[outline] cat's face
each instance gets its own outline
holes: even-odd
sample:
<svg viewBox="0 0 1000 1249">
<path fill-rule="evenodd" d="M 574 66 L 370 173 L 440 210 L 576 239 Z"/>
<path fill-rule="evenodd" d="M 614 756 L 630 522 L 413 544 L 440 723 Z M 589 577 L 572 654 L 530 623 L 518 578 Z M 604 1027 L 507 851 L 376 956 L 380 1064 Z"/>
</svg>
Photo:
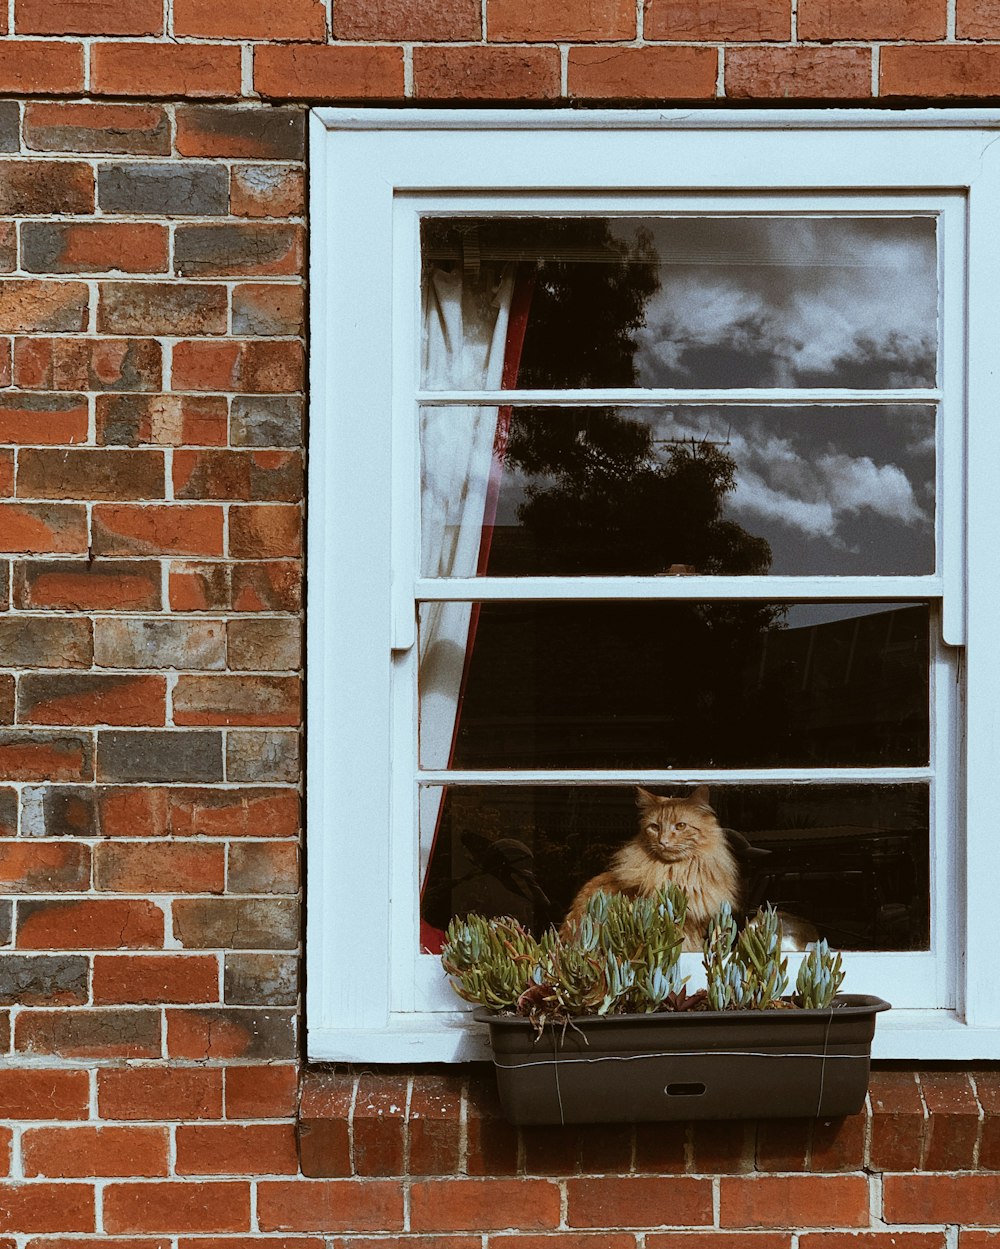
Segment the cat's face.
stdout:
<svg viewBox="0 0 1000 1249">
<path fill-rule="evenodd" d="M 640 787 L 636 791 L 640 835 L 649 853 L 665 862 L 676 862 L 692 857 L 704 848 L 719 829 L 714 811 L 708 804 L 708 788 L 702 785 L 690 795 L 683 798 L 657 796 Z"/>
</svg>

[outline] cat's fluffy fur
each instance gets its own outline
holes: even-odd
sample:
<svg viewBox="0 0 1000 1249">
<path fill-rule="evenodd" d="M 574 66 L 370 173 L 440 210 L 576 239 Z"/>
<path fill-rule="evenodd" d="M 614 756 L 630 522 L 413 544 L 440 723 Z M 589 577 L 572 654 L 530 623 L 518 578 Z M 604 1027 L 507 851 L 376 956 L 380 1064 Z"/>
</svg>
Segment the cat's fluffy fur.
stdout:
<svg viewBox="0 0 1000 1249">
<path fill-rule="evenodd" d="M 685 951 L 700 951 L 709 919 L 727 901 L 734 910 L 739 910 L 739 868 L 709 801 L 709 790 L 703 785 L 686 797 L 659 797 L 640 787 L 635 791 L 640 823 L 637 834 L 614 855 L 607 870 L 587 881 L 574 898 L 563 925 L 565 931 L 579 921 L 591 896 L 600 891 L 634 896 L 651 895 L 670 881 L 684 889 L 689 899 L 683 946 Z"/>
</svg>

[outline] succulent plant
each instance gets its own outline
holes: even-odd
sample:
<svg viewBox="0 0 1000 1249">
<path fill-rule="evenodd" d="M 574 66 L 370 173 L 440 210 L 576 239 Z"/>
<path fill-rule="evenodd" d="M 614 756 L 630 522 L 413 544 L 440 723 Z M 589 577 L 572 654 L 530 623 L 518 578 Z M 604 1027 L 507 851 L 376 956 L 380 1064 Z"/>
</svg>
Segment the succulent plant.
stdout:
<svg viewBox="0 0 1000 1249">
<path fill-rule="evenodd" d="M 800 965 L 796 983 L 796 993 L 800 1006 L 809 1009 L 824 1009 L 830 1006 L 844 978 L 840 953 L 831 952 L 825 939 L 817 942 L 809 951 Z"/>
<path fill-rule="evenodd" d="M 760 909 L 747 923 L 737 940 L 735 956 L 741 967 L 744 977 L 742 1006 L 752 1009 L 765 1009 L 782 997 L 788 988 L 787 959 L 781 957 L 782 931 L 780 918 L 774 907 L 769 906 Z"/>
</svg>

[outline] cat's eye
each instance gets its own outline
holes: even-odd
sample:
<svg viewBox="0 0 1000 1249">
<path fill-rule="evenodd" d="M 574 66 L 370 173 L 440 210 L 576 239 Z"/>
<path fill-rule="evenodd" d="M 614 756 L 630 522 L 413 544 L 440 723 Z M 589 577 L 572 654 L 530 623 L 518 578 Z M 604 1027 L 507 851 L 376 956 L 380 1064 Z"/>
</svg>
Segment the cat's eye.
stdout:
<svg viewBox="0 0 1000 1249">
<path fill-rule="evenodd" d="M 679 831 L 685 829 L 687 826 L 686 822 L 682 821 L 675 822 L 675 828 Z"/>
</svg>

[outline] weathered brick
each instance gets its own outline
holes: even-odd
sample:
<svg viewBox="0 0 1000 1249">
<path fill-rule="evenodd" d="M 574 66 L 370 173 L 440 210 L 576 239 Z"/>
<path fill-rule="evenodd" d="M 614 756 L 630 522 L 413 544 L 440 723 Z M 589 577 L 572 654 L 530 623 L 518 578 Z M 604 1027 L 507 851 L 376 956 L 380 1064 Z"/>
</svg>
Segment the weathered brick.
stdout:
<svg viewBox="0 0 1000 1249">
<path fill-rule="evenodd" d="M 223 1074 L 221 1069 L 196 1069 L 138 1065 L 124 1069 L 98 1071 L 98 1108 L 102 1117 L 123 1120 L 164 1120 L 214 1118 L 221 1117 L 223 1100 Z"/>
<path fill-rule="evenodd" d="M 148 900 L 88 899 L 84 900 L 25 900 L 18 903 L 17 947 L 24 949 L 80 949 L 158 948 L 163 944 L 164 918 L 161 909 Z"/>
<path fill-rule="evenodd" d="M 33 781 L 88 780 L 93 778 L 93 756 L 90 736 L 86 734 L 60 734 L 26 730 L 0 731 L 0 780 L 17 781 Z"/>
<path fill-rule="evenodd" d="M 297 620 L 264 618 L 260 619 L 234 619 L 229 622 L 227 628 L 229 665 L 232 669 L 254 671 L 292 671 L 300 668 L 302 661 L 301 627 Z"/>
<path fill-rule="evenodd" d="M 181 899 L 173 904 L 174 934 L 184 948 L 259 949 L 281 950 L 297 948 L 299 939 L 298 904 L 293 899 L 279 898 L 259 899 L 213 898 L 209 899 Z"/>
<path fill-rule="evenodd" d="M 85 442 L 88 435 L 89 416 L 86 398 L 78 394 L 52 394 L 0 393 L 0 441 L 23 445 L 59 445 Z"/>
<path fill-rule="evenodd" d="M 96 401 L 96 428 L 98 444 L 134 446 L 141 444 L 222 446 L 227 442 L 227 400 L 220 396 L 123 394 L 119 395 L 98 395 Z M 292 445 L 301 445 L 301 439 Z"/>
<path fill-rule="evenodd" d="M 303 493 L 303 472 L 301 454 L 292 451 L 236 450 L 185 450 L 175 451 L 173 459 L 173 482 L 175 497 L 179 499 L 193 499 L 297 501 Z M 267 550 L 256 555 L 268 555 Z"/>
<path fill-rule="evenodd" d="M 915 1169 L 920 1166 L 926 1114 L 914 1072 L 877 1071 L 872 1073 L 870 1084 L 871 1122 L 870 1164 L 875 1169 L 889 1171 Z"/>
<path fill-rule="evenodd" d="M 28 448 L 19 457 L 17 483 L 18 493 L 23 497 L 95 500 L 125 500 L 162 499 L 164 495 L 164 463 L 161 451 L 147 451 L 90 449 L 72 450 Z"/>
<path fill-rule="evenodd" d="M 6 94 L 49 95 L 81 94 L 84 87 L 84 60 L 82 43 L 64 40 L 52 41 L 19 39 L 0 46 L 0 90 Z"/>
<path fill-rule="evenodd" d="M 636 7 L 628 0 L 554 0 L 543 7 L 532 4 L 529 0 L 486 0 L 487 36 L 491 42 L 552 42 L 557 40 L 586 42 L 630 40 L 636 38 Z"/>
<path fill-rule="evenodd" d="M 15 679 L 12 673 L 0 673 L 0 723 L 9 725 L 14 723 L 15 693 Z"/>
<path fill-rule="evenodd" d="M 880 57 L 880 95 L 887 97 L 939 97 L 946 100 L 956 98 L 991 98 L 996 94 L 998 77 L 1000 73 L 1000 46 L 970 46 L 922 47 L 901 45 L 883 48 Z"/>
<path fill-rule="evenodd" d="M 83 35 L 156 35 L 163 33 L 163 11 L 161 0 L 15 0 L 15 29 L 18 34 Z"/>
<path fill-rule="evenodd" d="M 17 269 L 17 250 L 16 227 L 14 222 L 4 221 L 0 223 L 0 272 L 10 273 Z"/>
<path fill-rule="evenodd" d="M 613 99 L 622 98 L 646 99 L 651 98 L 681 99 L 712 98 L 716 93 L 717 54 L 714 49 L 702 47 L 686 48 L 662 47 L 618 48 L 580 47 L 569 50 L 568 91 L 571 98 Z"/>
<path fill-rule="evenodd" d="M 883 1217 L 888 1224 L 899 1223 L 914 1225 L 955 1223 L 964 1226 L 995 1226 L 1000 1202 L 1000 1174 L 992 1173 L 972 1174 L 918 1174 L 886 1175 L 883 1179 Z"/>
<path fill-rule="evenodd" d="M 448 41 L 481 38 L 481 17 L 479 5 L 473 0 L 379 0 L 375 3 L 367 3 L 363 0 L 340 0 L 333 12 L 333 34 L 336 39 L 352 40 Z"/>
<path fill-rule="evenodd" d="M 18 792 L 10 786 L 0 786 L 0 837 L 13 837 L 17 835 L 18 829 Z M 10 932 L 9 927 L 10 917 L 9 906 L 4 913 L 0 913 L 0 945 L 7 944 L 10 938 Z"/>
<path fill-rule="evenodd" d="M 77 103 L 32 103 L 26 105 L 24 123 L 25 146 L 29 149 L 46 151 L 120 154 L 164 155 L 170 152 L 169 123 L 166 112 L 162 106 Z M 6 130 L 0 112 L 0 148 Z M 16 146 L 2 150 L 16 150 Z"/>
<path fill-rule="evenodd" d="M 233 558 L 276 558 L 301 555 L 302 550 L 302 515 L 298 506 L 267 505 L 263 506 L 233 507 L 230 511 L 230 553 Z"/>
<path fill-rule="evenodd" d="M 408 1110 L 409 1132 L 409 1148 L 408 1171 L 414 1175 L 454 1175 L 459 1169 L 463 1082 L 460 1076 L 427 1074 L 420 1072 L 413 1079 Z"/>
<path fill-rule="evenodd" d="M 82 1070 L 47 1070 L 27 1068 L 15 1069 L 0 1069 L 0 1114 L 5 1119 L 38 1119 L 40 1107 L 44 1106 L 46 1119 L 59 1120 L 87 1118 L 89 1098 L 89 1081 L 87 1072 Z"/>
<path fill-rule="evenodd" d="M 184 1125 L 177 1129 L 176 1146 L 177 1150 L 176 1171 L 178 1175 L 270 1175 L 295 1174 L 298 1170 L 294 1124 L 289 1123 L 258 1125 L 220 1124 Z"/>
<path fill-rule="evenodd" d="M 47 160 L 0 161 L 0 214 L 12 216 L 71 214 L 92 212 L 95 204 L 94 175 L 91 166 L 83 162 Z M 23 49 L 25 45 L 19 42 L 8 46 Z M 0 65 L 0 84 L 4 76 Z"/>
<path fill-rule="evenodd" d="M 235 731 L 228 732 L 226 741 L 227 775 L 231 781 L 276 782 L 296 782 L 301 772 L 299 733 L 284 731 Z"/>
<path fill-rule="evenodd" d="M 922 1166 L 924 1170 L 935 1171 L 967 1170 L 973 1168 L 979 1131 L 979 1106 L 968 1076 L 965 1072 L 937 1072 L 928 1071 L 920 1074 L 921 1091 L 929 1114 L 928 1131 Z"/>
<path fill-rule="evenodd" d="M 810 40 L 932 40 L 945 38 L 947 23 L 947 0 L 887 0 L 875 8 L 860 0 L 800 0 L 797 13 L 798 38 Z"/>
<path fill-rule="evenodd" d="M 94 658 L 97 665 L 118 668 L 155 668 L 220 669 L 226 666 L 226 628 L 224 622 L 159 619 L 130 619 L 100 618 L 94 622 Z"/>
<path fill-rule="evenodd" d="M 721 1184 L 720 1225 L 725 1228 L 818 1228 L 834 1226 L 845 1228 L 863 1228 L 870 1224 L 868 1179 L 860 1175 L 820 1176 L 789 1176 L 763 1175 L 755 1177 L 722 1177 Z"/>
<path fill-rule="evenodd" d="M 79 331 L 86 328 L 88 314 L 89 292 L 85 283 L 65 281 L 60 282 L 31 279 L 0 279 L 0 332 L 9 333 Z"/>
<path fill-rule="evenodd" d="M 305 110 L 293 108 L 179 105 L 176 112 L 177 149 L 182 155 L 284 160 L 305 160 Z"/>
<path fill-rule="evenodd" d="M 29 389 L 113 391 L 118 390 L 159 390 L 162 370 L 160 345 L 151 339 L 71 339 L 43 338 L 16 339 L 14 353 L 14 373 L 17 384 Z"/>
<path fill-rule="evenodd" d="M 88 546 L 86 508 L 82 505 L 0 503 L 0 550 L 12 552 L 76 554 L 86 553 Z"/>
<path fill-rule="evenodd" d="M 152 554 L 222 556 L 224 517 L 221 507 L 164 505 L 158 506 L 130 506 L 126 504 L 96 505 L 93 510 L 93 552 L 100 555 L 129 555 Z"/>
<path fill-rule="evenodd" d="M 157 610 L 160 606 L 160 566 L 154 562 L 100 560 L 92 561 L 24 561 L 16 566 L 14 586 L 15 602 L 19 608 L 50 608 L 72 610 Z"/>
<path fill-rule="evenodd" d="M 512 46 L 420 47 L 414 49 L 414 95 L 420 99 L 463 100 L 520 100 L 557 99 L 560 95 L 560 60 L 558 49 L 532 46 L 520 47 Z"/>
<path fill-rule="evenodd" d="M 14 1025 L 14 1047 L 17 1052 L 36 1054 L 53 1054 L 69 1058 L 128 1058 L 159 1057 L 161 1052 L 161 1011 L 153 1009 L 119 1010 L 86 1010 L 76 1007 L 72 1009 L 54 1010 L 37 1009 L 20 1013 Z"/>
<path fill-rule="evenodd" d="M 304 216 L 306 205 L 305 171 L 297 166 L 271 164 L 235 166 L 232 171 L 230 190 L 231 213 L 236 216 L 255 218 Z"/>
<path fill-rule="evenodd" d="M 192 334 L 224 334 L 228 327 L 228 298 L 225 286 L 183 283 L 141 282 L 102 283 L 98 313 L 98 328 L 102 333 L 183 335 Z"/>
<path fill-rule="evenodd" d="M 136 1176 L 141 1177 L 165 1176 L 168 1172 L 168 1133 L 164 1127 L 122 1127 L 88 1126 L 28 1129 L 22 1137 L 22 1153 L 25 1175 L 65 1178 Z"/>
<path fill-rule="evenodd" d="M 298 1119 L 301 1172 L 312 1179 L 353 1175 L 350 1122 L 357 1077 L 349 1072 L 322 1071 L 314 1069 L 303 1073 Z"/>
<path fill-rule="evenodd" d="M 68 1183 L 14 1183 L 0 1183 L 0 1233 L 94 1232 L 95 1227 L 94 1189 L 92 1185 Z"/>
<path fill-rule="evenodd" d="M 296 274 L 302 272 L 304 260 L 304 232 L 301 226 L 282 224 L 255 224 L 223 224 L 179 226 L 175 234 L 174 253 L 175 270 L 182 276 L 220 276 Z"/>
<path fill-rule="evenodd" d="M 864 1112 L 844 1118 L 820 1120 L 814 1120 L 810 1156 L 810 1170 L 822 1173 L 840 1171 L 860 1171 L 865 1166 L 867 1117 Z"/>
<path fill-rule="evenodd" d="M 793 1172 L 806 1170 L 811 1138 L 811 1122 L 807 1119 L 776 1119 L 761 1120 L 757 1127 L 755 1159 L 756 1169 L 761 1172 Z"/>
<path fill-rule="evenodd" d="M 250 1188 L 247 1182 L 196 1182 L 169 1181 L 161 1183 L 111 1184 L 104 1191 L 105 1230 L 113 1234 L 160 1232 L 241 1232 L 249 1230 L 250 1206 Z"/>
<path fill-rule="evenodd" d="M 2 101 L 0 105 L 0 152 L 17 152 L 19 148 L 20 116 L 20 110 L 16 101 Z"/>
<path fill-rule="evenodd" d="M 0 843 L 0 886 L 6 894 L 23 895 L 84 891 L 90 886 L 90 847 L 78 842 L 18 840 Z"/>
<path fill-rule="evenodd" d="M 155 893 L 178 894 L 199 893 L 222 893 L 225 886 L 225 852 L 222 846 L 206 845 L 195 842 L 127 842 L 111 841 L 94 847 L 94 869 L 95 887 L 99 890 L 140 894 Z"/>
<path fill-rule="evenodd" d="M 86 1003 L 88 996 L 88 961 L 84 956 L 72 955 L 53 956 L 7 954 L 0 956 L 0 1005 L 63 1006 Z"/>
<path fill-rule="evenodd" d="M 14 492 L 14 453 L 12 449 L 0 448 L 0 496 L 11 498 Z M 7 603 L 5 594 L 7 569 L 0 565 L 0 610 L 6 610 Z"/>
<path fill-rule="evenodd" d="M 301 565 L 298 561 L 286 560 L 237 564 L 233 566 L 231 580 L 231 599 L 234 610 L 241 612 L 266 611 L 298 612 L 302 605 L 302 574 Z"/>
<path fill-rule="evenodd" d="M 168 258 L 168 240 L 166 228 L 160 225 L 105 222 L 64 223 L 56 222 L 25 222 L 21 230 L 22 264 L 28 272 L 73 274 L 117 271 L 135 273 L 152 273 L 166 271 Z"/>
<path fill-rule="evenodd" d="M 799 1249 L 946 1249 L 947 1239 L 945 1232 L 914 1232 L 880 1231 L 867 1233 L 821 1232 L 805 1233 L 798 1238 Z M 964 1237 L 959 1244 L 964 1244 Z"/>
<path fill-rule="evenodd" d="M 1000 7 L 995 0 L 958 0 L 956 15 L 956 33 L 959 39 L 996 39 L 1000 33 Z"/>
<path fill-rule="evenodd" d="M 171 563 L 169 575 L 169 604 L 172 611 L 207 611 L 228 608 L 231 602 L 231 566 L 227 564 L 183 562 Z"/>
<path fill-rule="evenodd" d="M 572 1227 L 606 1227 L 614 1211 L 619 1226 L 654 1226 L 668 1221 L 684 1226 L 710 1226 L 712 1221 L 711 1181 L 686 1177 L 669 1176 L 664 1178 L 656 1177 L 569 1179 L 566 1184 L 568 1204 L 567 1222 Z"/>
<path fill-rule="evenodd" d="M 298 285 L 271 283 L 248 283 L 236 286 L 233 293 L 233 333 L 238 334 L 260 336 L 277 336 L 302 335 L 304 331 L 303 288 Z"/>
<path fill-rule="evenodd" d="M 93 998 L 95 1005 L 118 1004 L 179 1004 L 217 1001 L 219 992 L 218 962 L 214 956 L 155 954 L 151 955 L 109 956 L 97 955 L 94 960 L 93 981 Z"/>
<path fill-rule="evenodd" d="M 300 398 L 276 396 L 237 396 L 233 401 L 231 419 L 231 441 L 234 446 L 261 447 L 299 447 L 303 440 L 303 402 Z"/>
<path fill-rule="evenodd" d="M 353 1161 L 356 1174 L 366 1176 L 381 1176 L 400 1175 L 404 1173 L 406 1112 L 408 1079 L 405 1075 L 362 1073 L 358 1079 L 352 1113 L 353 1143 Z"/>
<path fill-rule="evenodd" d="M 228 675 L 192 676 L 180 675 L 174 688 L 172 701 L 174 722 L 179 725 L 217 725 L 270 726 L 297 725 L 301 718 L 299 678 L 292 676 L 244 676 Z"/>
<path fill-rule="evenodd" d="M 295 895 L 299 886 L 299 871 L 298 848 L 292 842 L 233 843 L 229 846 L 227 892 L 238 894 L 264 894 Z"/>
<path fill-rule="evenodd" d="M 260 1066 L 242 1065 L 227 1068 L 225 1078 L 226 1118 L 250 1118 L 255 1119 L 288 1117 L 295 1112 L 298 1088 L 298 1072 L 296 1067 L 290 1065 L 269 1064 Z"/>
<path fill-rule="evenodd" d="M 225 1058 L 288 1059 L 295 1057 L 295 1012 L 290 1010 L 221 1007 L 200 1009 L 170 1009 L 166 1010 L 167 1030 L 167 1051 L 171 1058 L 210 1060 Z"/>
<path fill-rule="evenodd" d="M 225 168 L 215 164 L 187 162 L 155 164 L 108 164 L 100 167 L 98 175 L 98 197 L 101 208 L 107 212 L 123 212 L 138 214 L 199 216 L 226 213 L 228 209 L 228 176 Z"/>
<path fill-rule="evenodd" d="M 292 392 L 302 390 L 305 378 L 303 345 L 296 341 L 252 341 L 202 342 L 179 342 L 174 348 L 172 383 L 177 390 L 201 391 Z"/>
<path fill-rule="evenodd" d="M 92 837 L 97 835 L 97 821 L 95 795 L 93 788 L 76 786 L 43 785 L 23 787 L 22 791 L 21 834 L 27 837 Z"/>
<path fill-rule="evenodd" d="M 266 953 L 226 954 L 224 976 L 224 1001 L 230 1005 L 291 1006 L 296 1005 L 298 990 L 297 961 L 295 956 Z"/>
<path fill-rule="evenodd" d="M 261 1181 L 258 1186 L 258 1215 L 261 1229 L 265 1231 L 319 1231 L 323 1232 L 358 1231 L 393 1231 L 402 1229 L 403 1211 L 403 1192 L 398 1182 L 373 1180 L 360 1185 L 352 1180 L 274 1181 Z"/>
<path fill-rule="evenodd" d="M 308 44 L 264 44 L 254 49 L 254 89 L 267 99 L 311 99 L 332 101 L 365 100 L 402 100 L 404 96 L 404 73 L 402 49 L 397 47 L 319 46 Z"/>
<path fill-rule="evenodd" d="M 517 1227 L 526 1231 L 557 1227 L 560 1219 L 560 1195 L 557 1185 L 547 1180 L 464 1179 L 450 1180 L 415 1181 L 411 1187 L 411 1226 L 414 1231 L 490 1230 Z M 599 1188 L 605 1183 L 621 1183 L 622 1194 L 615 1208 L 628 1220 L 632 1215 L 624 1195 L 635 1184 L 635 1180 L 601 1181 L 589 1181 Z M 688 1206 L 678 1190 L 676 1197 L 680 1204 L 671 1199 L 671 1217 L 686 1223 Z M 692 1186 L 704 1185 L 710 1195 L 708 1181 L 687 1180 L 682 1182 Z M 570 1210 L 572 1215 L 573 1201 L 570 1197 Z"/>
<path fill-rule="evenodd" d="M 166 716 L 166 678 L 155 676 L 127 676 L 81 673 L 28 673 L 21 676 L 18 688 L 18 722 L 46 725 L 85 725 L 102 724 L 155 726 L 164 724 Z"/>
<path fill-rule="evenodd" d="M 671 1232 L 647 1235 L 646 1242 L 648 1249 L 791 1249 L 791 1233 L 759 1232 L 755 1233 L 714 1231 L 710 1232 Z M 847 1248 L 864 1249 L 863 1237 L 855 1233 L 837 1233 L 844 1236 Z M 802 1237 L 803 1242 L 809 1238 L 808 1234 Z M 905 1245 L 898 1249 L 908 1249 Z M 855 1246 L 856 1238 L 859 1243 Z"/>
<path fill-rule="evenodd" d="M 222 8 L 210 0 L 174 0 L 174 31 L 176 35 L 226 39 L 279 40 L 324 40 L 326 31 L 325 12 L 321 0 L 283 0 L 279 6 L 262 5 L 251 0 L 236 0 Z"/>
<path fill-rule="evenodd" d="M 243 838 L 260 836 L 272 839 L 297 836 L 299 829 L 299 797 L 293 789 L 270 789 L 157 788 L 147 786 L 131 788 L 112 788 L 101 791 L 100 802 L 102 835 L 113 837 L 154 837 L 158 836 Z"/>
<path fill-rule="evenodd" d="M 97 778 L 104 781 L 167 781 L 198 782 L 222 780 L 222 743 L 220 733 L 187 731 L 137 732 L 107 730 L 98 735 Z"/>
<path fill-rule="evenodd" d="M 130 97 L 236 97 L 240 95 L 242 74 L 240 47 L 232 45 L 193 45 L 116 42 L 94 42 L 91 53 L 91 90 L 94 95 L 116 95 Z"/>
<path fill-rule="evenodd" d="M 740 47 L 727 50 L 725 66 L 725 87 L 727 96 L 736 99 L 844 99 L 871 97 L 871 50 L 866 48 L 827 47 L 767 48 Z"/>
<path fill-rule="evenodd" d="M 756 42 L 769 40 L 786 41 L 791 37 L 791 0 L 728 0 L 723 4 L 715 0 L 646 0 L 644 20 L 644 37 L 648 39 L 703 42 L 740 41 Z"/>
</svg>

